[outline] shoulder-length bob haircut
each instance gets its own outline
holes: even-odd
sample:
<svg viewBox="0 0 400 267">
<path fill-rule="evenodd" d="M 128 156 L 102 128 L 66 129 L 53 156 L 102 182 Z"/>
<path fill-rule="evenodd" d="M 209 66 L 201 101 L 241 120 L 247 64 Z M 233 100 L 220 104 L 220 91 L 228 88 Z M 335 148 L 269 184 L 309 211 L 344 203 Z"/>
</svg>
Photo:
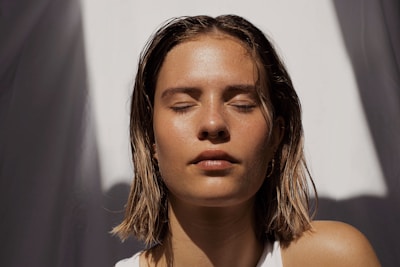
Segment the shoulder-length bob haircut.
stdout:
<svg viewBox="0 0 400 267">
<path fill-rule="evenodd" d="M 200 16 L 175 18 L 165 23 L 151 38 L 141 53 L 132 97 L 130 127 L 131 145 L 134 167 L 134 176 L 123 222 L 114 228 L 112 232 L 119 235 L 123 241 L 131 234 L 148 245 L 162 243 L 168 231 L 168 191 L 160 176 L 156 161 L 153 157 L 154 136 L 153 131 L 153 107 L 156 83 L 160 69 L 168 52 L 177 45 L 205 34 L 221 34 L 233 37 L 242 43 L 254 60 L 258 70 L 257 92 L 263 107 L 263 112 L 267 122 L 271 127 L 277 117 L 283 118 L 284 124 L 283 139 L 274 156 L 274 164 L 270 164 L 269 173 L 256 196 L 255 211 L 258 235 L 261 240 L 277 240 L 286 245 L 311 227 L 309 188 L 307 177 L 311 181 L 312 189 L 316 190 L 307 168 L 303 151 L 303 134 L 300 103 L 288 73 L 269 40 L 260 30 L 244 18 L 233 15 L 223 15 L 218 17 Z"/>
</svg>

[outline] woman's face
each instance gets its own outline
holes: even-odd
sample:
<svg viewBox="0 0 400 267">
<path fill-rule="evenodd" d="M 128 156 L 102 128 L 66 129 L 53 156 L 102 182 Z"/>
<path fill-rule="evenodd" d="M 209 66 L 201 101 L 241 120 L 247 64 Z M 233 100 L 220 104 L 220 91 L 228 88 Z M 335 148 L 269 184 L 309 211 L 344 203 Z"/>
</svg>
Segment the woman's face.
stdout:
<svg viewBox="0 0 400 267">
<path fill-rule="evenodd" d="M 160 173 L 169 191 L 170 196 L 179 201 L 198 206 L 221 207 L 239 204 L 253 199 L 265 178 L 268 164 L 278 143 L 279 133 L 272 133 L 263 115 L 256 91 L 257 71 L 254 60 L 238 40 L 224 34 L 208 34 L 177 45 L 168 53 L 160 70 L 156 86 L 154 102 L 154 113 L 155 157 L 158 161 Z"/>
</svg>

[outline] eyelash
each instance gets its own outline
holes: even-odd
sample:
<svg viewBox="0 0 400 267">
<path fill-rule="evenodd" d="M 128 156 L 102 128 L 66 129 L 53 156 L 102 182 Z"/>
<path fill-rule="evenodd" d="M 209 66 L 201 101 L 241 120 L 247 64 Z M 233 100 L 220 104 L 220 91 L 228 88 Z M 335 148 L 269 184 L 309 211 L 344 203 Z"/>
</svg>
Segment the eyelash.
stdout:
<svg viewBox="0 0 400 267">
<path fill-rule="evenodd" d="M 239 110 L 237 111 L 244 113 L 248 113 L 252 111 L 253 111 L 253 109 L 257 106 L 253 104 L 234 104 L 231 106 L 233 106 L 237 109 Z"/>
<path fill-rule="evenodd" d="M 188 109 L 192 107 L 191 105 L 184 105 L 180 106 L 172 106 L 171 108 L 174 112 L 179 113 L 184 113 L 188 111 Z"/>
<path fill-rule="evenodd" d="M 249 104 L 245 103 L 247 104 L 231 104 L 232 107 L 236 108 L 239 112 L 244 113 L 248 113 L 253 111 L 256 106 L 255 104 Z M 171 106 L 170 109 L 177 113 L 184 113 L 188 112 L 191 107 L 193 107 L 193 105 L 192 105 L 186 104 L 188 105 L 183 105 Z"/>
</svg>

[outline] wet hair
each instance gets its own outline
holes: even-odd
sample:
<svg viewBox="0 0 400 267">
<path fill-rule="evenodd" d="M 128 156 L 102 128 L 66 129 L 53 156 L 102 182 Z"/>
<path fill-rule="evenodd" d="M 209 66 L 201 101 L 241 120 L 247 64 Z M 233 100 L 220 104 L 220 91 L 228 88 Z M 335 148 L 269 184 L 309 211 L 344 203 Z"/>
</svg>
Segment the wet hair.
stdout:
<svg viewBox="0 0 400 267">
<path fill-rule="evenodd" d="M 167 21 L 150 39 L 140 56 L 137 73 L 132 96 L 130 126 L 131 145 L 134 168 L 134 176 L 123 222 L 113 229 L 113 233 L 118 234 L 123 240 L 132 235 L 148 245 L 162 243 L 169 229 L 168 222 L 168 190 L 160 175 L 156 161 L 153 156 L 154 135 L 153 130 L 153 106 L 157 79 L 164 60 L 169 51 L 179 44 L 209 34 L 221 34 L 238 40 L 254 59 L 258 72 L 257 91 L 266 121 L 271 130 L 277 117 L 284 121 L 283 138 L 271 161 L 268 168 L 268 175 L 256 195 L 255 210 L 257 234 L 260 240 L 278 240 L 284 245 L 289 243 L 311 227 L 311 206 L 309 189 L 310 184 L 316 195 L 315 187 L 308 170 L 303 151 L 303 134 L 300 103 L 289 75 L 271 43 L 260 30 L 244 18 L 234 15 L 223 15 L 214 18 L 207 16 L 179 17 Z"/>
</svg>

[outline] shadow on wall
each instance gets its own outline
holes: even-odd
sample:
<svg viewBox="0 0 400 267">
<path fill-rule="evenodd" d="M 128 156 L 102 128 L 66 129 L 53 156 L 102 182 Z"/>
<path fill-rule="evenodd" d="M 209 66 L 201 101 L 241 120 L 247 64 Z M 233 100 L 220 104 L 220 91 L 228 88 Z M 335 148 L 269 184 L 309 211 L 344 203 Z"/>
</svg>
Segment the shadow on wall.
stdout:
<svg viewBox="0 0 400 267">
<path fill-rule="evenodd" d="M 371 133 L 388 189 L 388 194 L 385 198 L 359 197 L 343 201 L 337 201 L 321 198 L 317 219 L 333 219 L 347 222 L 359 228 L 369 239 L 374 247 L 383 266 L 400 266 L 400 259 L 398 242 L 400 235 L 398 230 L 400 219 L 400 119 L 400 74 L 399 70 L 400 62 L 400 2 L 393 0 L 368 1 L 360 0 L 353 1 L 339 0 L 333 0 L 344 41 L 357 81 L 360 96 Z"/>
<path fill-rule="evenodd" d="M 107 223 L 110 229 L 115 226 L 121 223 L 123 219 L 125 213 L 124 208 L 128 198 L 130 189 L 130 185 L 124 183 L 120 183 L 114 185 L 109 189 L 105 195 L 104 201 L 105 209 L 107 212 Z M 133 238 L 129 238 L 121 244 L 121 243 L 117 237 L 111 239 L 111 246 L 113 249 L 112 255 L 113 257 L 113 265 L 119 260 L 130 257 L 137 252 L 144 249 L 144 244 L 137 241 Z"/>
<path fill-rule="evenodd" d="M 64 1 L 60 0 L 18 1 L 0 1 L 0 181 L 0 238 L 2 245 L 0 251 L 0 266 L 16 267 L 27 266 L 39 267 L 48 266 L 63 266 L 67 267 L 94 266 L 104 267 L 113 266 L 121 249 L 129 246 L 130 251 L 135 248 L 135 242 L 127 242 L 124 246 L 116 245 L 117 239 L 108 234 L 113 216 L 104 209 L 105 201 L 101 187 L 93 119 L 89 105 L 83 35 L 79 0 Z M 121 199 L 125 199 L 127 195 L 121 194 Z"/>
</svg>

